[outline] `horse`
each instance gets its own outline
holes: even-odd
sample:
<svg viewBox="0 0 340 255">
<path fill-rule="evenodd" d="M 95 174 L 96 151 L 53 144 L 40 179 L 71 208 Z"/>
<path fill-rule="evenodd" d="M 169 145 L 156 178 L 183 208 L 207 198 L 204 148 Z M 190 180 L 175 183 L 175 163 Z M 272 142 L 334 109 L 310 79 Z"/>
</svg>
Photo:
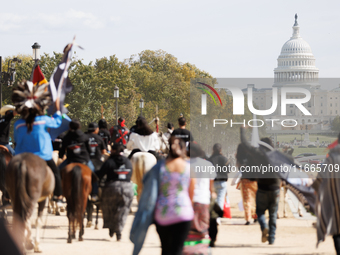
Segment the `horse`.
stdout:
<svg viewBox="0 0 340 255">
<path fill-rule="evenodd" d="M 64 212 L 65 211 L 65 207 L 63 206 L 59 206 L 57 202 L 53 201 L 53 194 L 50 195 L 48 202 L 48 207 L 47 212 L 51 214 L 55 214 L 56 216 L 60 216 L 60 212 Z M 52 156 L 53 161 L 55 162 L 56 166 L 59 166 L 63 161 L 63 159 L 60 159 L 59 156 L 59 152 L 58 150 L 54 150 Z"/>
<path fill-rule="evenodd" d="M 156 157 L 152 154 L 147 152 L 137 152 L 132 156 L 131 161 L 133 170 L 131 179 L 134 183 L 138 185 L 137 188 L 137 192 L 138 194 L 137 197 L 138 202 L 143 189 L 143 178 L 146 173 L 147 172 L 155 165 L 156 165 L 157 161 Z"/>
<path fill-rule="evenodd" d="M 87 204 L 87 200 L 92 188 L 91 182 L 92 180 L 92 173 L 91 169 L 87 166 L 83 164 L 79 163 L 71 163 L 61 170 L 62 181 L 63 195 L 66 199 L 67 203 L 67 215 L 69 222 L 69 229 L 67 243 L 72 243 L 72 238 L 75 238 L 76 227 L 78 222 L 80 228 L 79 235 L 79 241 L 83 241 L 84 227 L 83 223 L 85 211 Z M 72 226 L 72 232 L 71 229 L 71 224 Z"/>
<path fill-rule="evenodd" d="M 13 231 L 18 239 L 18 243 L 22 251 L 25 249 L 34 249 L 35 252 L 41 252 L 39 245 L 40 241 L 39 233 L 42 221 L 42 215 L 46 198 L 54 191 L 55 181 L 54 175 L 51 169 L 47 165 L 45 161 L 38 156 L 31 153 L 23 153 L 13 157 L 9 163 L 5 174 L 6 184 L 6 188 L 9 194 L 12 204 L 14 214 L 13 217 Z M 35 242 L 33 243 L 31 236 L 31 228 L 30 219 L 37 203 L 38 203 L 38 216 L 36 220 L 36 233 Z M 27 229 L 27 234 L 26 239 L 24 234 Z"/>
<path fill-rule="evenodd" d="M 2 145 L 0 145 L 0 190 L 2 193 L 1 202 L 2 200 L 2 207 L 1 205 L 2 211 L 2 217 L 6 219 L 7 215 L 7 211 L 6 209 L 7 205 L 5 205 L 4 201 L 6 200 L 6 196 L 7 192 L 5 188 L 5 171 L 8 164 L 12 157 L 12 155 L 9 151 L 8 148 Z"/>
</svg>

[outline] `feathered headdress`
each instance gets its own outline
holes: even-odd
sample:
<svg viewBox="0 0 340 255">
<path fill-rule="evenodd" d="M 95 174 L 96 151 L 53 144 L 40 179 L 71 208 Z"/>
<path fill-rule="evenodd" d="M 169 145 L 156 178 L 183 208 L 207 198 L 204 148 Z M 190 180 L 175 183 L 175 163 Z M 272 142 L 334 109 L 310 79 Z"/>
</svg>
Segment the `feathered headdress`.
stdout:
<svg viewBox="0 0 340 255">
<path fill-rule="evenodd" d="M 50 92 L 45 90 L 48 85 L 48 83 L 43 84 L 34 86 L 32 82 L 28 81 L 24 81 L 20 83 L 22 84 L 18 84 L 17 88 L 13 89 L 12 101 L 16 108 L 17 113 L 19 113 L 25 120 L 30 114 L 35 113 L 38 115 L 43 115 L 46 109 L 51 103 Z"/>
</svg>

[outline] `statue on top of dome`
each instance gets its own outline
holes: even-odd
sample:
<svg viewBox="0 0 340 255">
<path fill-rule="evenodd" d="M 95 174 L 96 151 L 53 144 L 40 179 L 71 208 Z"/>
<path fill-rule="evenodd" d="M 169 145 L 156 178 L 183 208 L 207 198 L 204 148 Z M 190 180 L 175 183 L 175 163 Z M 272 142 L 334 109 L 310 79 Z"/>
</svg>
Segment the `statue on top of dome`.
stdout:
<svg viewBox="0 0 340 255">
<path fill-rule="evenodd" d="M 295 17 L 295 21 L 294 26 L 298 26 L 297 20 L 298 16 L 296 12 Z"/>
</svg>

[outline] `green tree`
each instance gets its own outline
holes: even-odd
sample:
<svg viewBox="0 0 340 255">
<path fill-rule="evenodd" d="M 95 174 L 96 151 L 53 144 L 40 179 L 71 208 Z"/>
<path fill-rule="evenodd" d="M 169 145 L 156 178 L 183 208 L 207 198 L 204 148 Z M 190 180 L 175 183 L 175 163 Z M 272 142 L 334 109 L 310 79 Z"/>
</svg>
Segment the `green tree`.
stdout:
<svg viewBox="0 0 340 255">
<path fill-rule="evenodd" d="M 336 132 L 339 132 L 340 130 L 340 116 L 338 115 L 337 115 L 332 122 L 331 127 L 332 130 Z"/>
</svg>

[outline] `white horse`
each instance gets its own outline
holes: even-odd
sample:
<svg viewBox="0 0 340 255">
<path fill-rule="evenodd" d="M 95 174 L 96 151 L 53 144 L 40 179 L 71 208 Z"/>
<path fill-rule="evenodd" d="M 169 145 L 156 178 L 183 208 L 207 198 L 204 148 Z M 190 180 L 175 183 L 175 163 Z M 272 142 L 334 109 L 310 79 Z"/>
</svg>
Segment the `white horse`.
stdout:
<svg viewBox="0 0 340 255">
<path fill-rule="evenodd" d="M 131 160 L 133 171 L 131 179 L 134 183 L 138 185 L 137 188 L 137 192 L 138 194 L 137 197 L 138 202 L 143 189 L 143 178 L 146 173 L 155 165 L 156 165 L 157 161 L 156 157 L 152 154 L 147 152 L 137 152 L 132 156 Z"/>
</svg>

